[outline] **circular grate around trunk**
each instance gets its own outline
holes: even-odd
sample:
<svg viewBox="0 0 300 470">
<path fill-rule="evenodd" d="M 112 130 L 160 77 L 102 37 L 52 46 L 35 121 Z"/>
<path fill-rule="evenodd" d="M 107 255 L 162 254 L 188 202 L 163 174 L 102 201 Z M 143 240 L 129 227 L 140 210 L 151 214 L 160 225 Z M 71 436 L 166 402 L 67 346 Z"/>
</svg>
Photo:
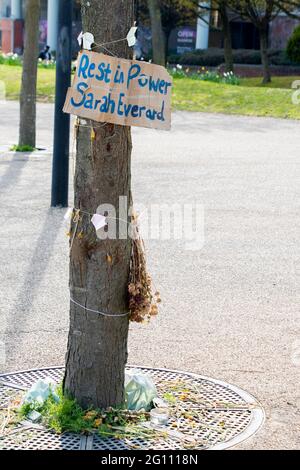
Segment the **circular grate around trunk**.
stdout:
<svg viewBox="0 0 300 470">
<path fill-rule="evenodd" d="M 163 428 L 163 434 L 145 439 L 138 436 L 132 436 L 118 439 L 114 437 L 104 438 L 96 434 L 85 436 L 70 433 L 56 434 L 39 425 L 34 424 L 27 421 L 6 426 L 10 403 L 19 398 L 23 391 L 29 389 L 37 380 L 49 377 L 58 383 L 62 382 L 64 371 L 62 367 L 47 368 L 4 374 L 0 375 L 0 450 L 101 450 L 153 449 L 158 450 L 180 450 L 185 448 L 202 449 L 225 449 L 236 445 L 257 432 L 264 420 L 264 411 L 254 397 L 239 388 L 217 380 L 191 373 L 162 369 L 127 366 L 128 370 L 136 370 L 151 377 L 155 384 L 160 398 L 171 391 L 179 405 L 180 411 L 179 415 L 172 414 L 168 425 Z M 189 399 L 189 393 L 185 396 L 186 390 L 193 391 L 193 399 Z M 1 432 L 5 427 L 5 433 Z"/>
</svg>

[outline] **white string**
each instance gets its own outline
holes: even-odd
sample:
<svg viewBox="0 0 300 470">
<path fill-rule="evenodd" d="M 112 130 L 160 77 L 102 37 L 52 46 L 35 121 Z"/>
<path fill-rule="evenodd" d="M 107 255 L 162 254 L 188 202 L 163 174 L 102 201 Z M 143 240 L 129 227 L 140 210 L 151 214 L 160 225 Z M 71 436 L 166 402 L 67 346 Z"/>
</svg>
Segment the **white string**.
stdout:
<svg viewBox="0 0 300 470">
<path fill-rule="evenodd" d="M 106 52 L 110 54 L 114 57 L 120 60 L 118 61 L 121 62 L 127 63 L 128 61 L 128 59 L 123 59 L 119 57 L 110 50 L 109 49 L 105 47 L 101 44 L 93 43 L 96 45 L 90 48 L 92 49 L 89 49 L 93 52 L 94 49 L 98 47 L 100 47 L 106 51 Z M 127 38 L 124 39 L 115 41 L 113 42 L 117 42 L 127 40 Z M 106 44 L 111 44 L 109 43 L 103 43 Z"/>
<path fill-rule="evenodd" d="M 123 38 L 107 42 L 106 42 L 99 44 L 95 43 L 96 45 L 100 45 L 100 46 L 105 45 L 121 42 L 127 40 L 127 37 L 126 37 L 124 38 Z"/>
<path fill-rule="evenodd" d="M 103 216 L 107 219 L 114 220 L 118 220 L 127 224 L 128 225 L 134 224 L 133 223 L 133 221 L 130 222 L 130 221 L 120 218 L 107 216 Z M 85 211 L 81 209 L 73 208 L 73 211 L 75 211 L 75 215 L 76 217 L 76 212 L 80 212 L 84 214 L 91 216 L 89 217 L 93 217 L 93 216 L 98 214 L 96 213 L 92 213 Z M 100 213 L 99 215 L 101 215 Z"/>
<path fill-rule="evenodd" d="M 89 312 L 95 313 L 103 316 L 112 317 L 124 317 L 128 315 L 129 315 L 130 312 L 124 313 L 115 313 L 117 314 L 107 313 L 88 308 L 85 306 L 81 304 L 76 301 L 71 297 L 70 298 L 71 302 Z"/>
<path fill-rule="evenodd" d="M 92 48 L 91 49 L 91 50 L 96 48 L 99 47 L 100 47 L 113 56 L 117 58 L 118 58 L 118 56 L 108 49 L 102 45 L 100 44 L 96 44 L 95 42 L 96 46 Z"/>
<path fill-rule="evenodd" d="M 94 46 L 90 49 L 93 49 L 97 47 L 101 47 L 105 45 L 112 44 L 125 41 L 126 39 L 127 41 L 127 37 L 120 39 L 107 42 L 101 43 L 101 44 L 94 42 L 95 46 Z"/>
</svg>

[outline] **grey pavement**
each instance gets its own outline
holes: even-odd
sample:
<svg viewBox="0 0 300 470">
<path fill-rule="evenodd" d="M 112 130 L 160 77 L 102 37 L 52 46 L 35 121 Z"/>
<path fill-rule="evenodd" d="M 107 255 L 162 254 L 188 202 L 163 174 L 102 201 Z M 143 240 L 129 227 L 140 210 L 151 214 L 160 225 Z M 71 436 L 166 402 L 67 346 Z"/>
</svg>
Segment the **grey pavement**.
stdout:
<svg viewBox="0 0 300 470">
<path fill-rule="evenodd" d="M 187 251 L 183 240 L 147 240 L 148 264 L 156 285 L 161 291 L 163 302 L 160 315 L 148 325 L 130 325 L 129 362 L 133 364 L 186 370 L 217 378 L 238 385 L 257 397 L 265 408 L 267 420 L 257 435 L 239 446 L 244 449 L 300 449 L 300 289 L 300 217 L 300 155 L 299 122 L 283 120 L 177 112 L 173 117 L 173 127 L 170 133 L 144 129 L 133 129 L 133 190 L 136 203 L 202 203 L 205 211 L 205 245 L 200 251 Z M 0 103 L 0 227 L 0 310 L 0 353 L 2 370 L 14 370 L 63 364 L 68 330 L 68 241 L 63 209 L 50 209 L 51 161 L 53 105 L 38 105 L 38 146 L 47 148 L 47 152 L 29 157 L 6 153 L 6 148 L 17 142 L 18 108 L 17 102 Z"/>
</svg>

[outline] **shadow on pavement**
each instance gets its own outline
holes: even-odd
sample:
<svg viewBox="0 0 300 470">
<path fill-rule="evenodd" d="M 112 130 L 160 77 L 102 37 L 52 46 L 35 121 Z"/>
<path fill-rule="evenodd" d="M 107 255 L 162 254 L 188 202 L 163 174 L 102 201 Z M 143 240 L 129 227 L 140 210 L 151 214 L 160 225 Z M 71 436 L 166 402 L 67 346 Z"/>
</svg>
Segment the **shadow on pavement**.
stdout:
<svg viewBox="0 0 300 470">
<path fill-rule="evenodd" d="M 63 222 L 62 209 L 49 209 L 45 219 L 39 236 L 31 258 L 24 276 L 22 285 L 16 294 L 16 299 L 14 303 L 7 313 L 5 337 L 6 335 L 6 357 L 9 358 L 9 362 L 14 363 L 17 355 L 23 344 L 22 333 L 28 333 L 25 328 L 32 325 L 32 309 L 46 271 L 50 259 L 53 254 L 55 243 L 61 226 Z M 45 299 L 44 305 L 43 309 L 47 303 L 47 299 Z M 40 318 L 35 320 L 38 321 L 40 326 Z M 37 331 L 41 331 L 39 327 Z"/>
</svg>

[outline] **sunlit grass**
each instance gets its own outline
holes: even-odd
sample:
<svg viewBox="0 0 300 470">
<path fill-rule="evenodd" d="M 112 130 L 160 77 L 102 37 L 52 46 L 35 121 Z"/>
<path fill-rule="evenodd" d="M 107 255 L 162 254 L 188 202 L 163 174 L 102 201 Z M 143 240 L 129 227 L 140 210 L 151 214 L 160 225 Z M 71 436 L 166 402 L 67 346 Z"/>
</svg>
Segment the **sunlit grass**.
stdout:
<svg viewBox="0 0 300 470">
<path fill-rule="evenodd" d="M 273 77 L 271 83 L 265 84 L 267 85 L 262 85 L 262 77 L 248 78 L 242 78 L 241 81 L 241 85 L 251 87 L 276 88 L 291 89 L 292 83 L 296 80 L 300 80 L 300 75 L 298 76 L 287 76 Z"/>
<path fill-rule="evenodd" d="M 269 116 L 274 117 L 300 119 L 300 105 L 296 105 L 292 103 L 292 94 L 295 90 L 284 88 L 250 86 L 250 82 L 247 82 L 247 87 L 243 84 L 236 86 L 206 82 L 192 80 L 187 78 L 183 80 L 174 81 L 173 108 L 181 110 L 233 114 L 260 116 Z"/>
<path fill-rule="evenodd" d="M 18 100 L 20 91 L 21 81 L 22 68 L 18 66 L 0 65 L 0 81 L 3 81 L 5 85 L 6 99 L 11 100 Z M 38 78 L 37 97 L 38 101 L 50 102 L 54 102 L 55 84 L 55 69 L 50 69 L 38 68 Z"/>
</svg>

